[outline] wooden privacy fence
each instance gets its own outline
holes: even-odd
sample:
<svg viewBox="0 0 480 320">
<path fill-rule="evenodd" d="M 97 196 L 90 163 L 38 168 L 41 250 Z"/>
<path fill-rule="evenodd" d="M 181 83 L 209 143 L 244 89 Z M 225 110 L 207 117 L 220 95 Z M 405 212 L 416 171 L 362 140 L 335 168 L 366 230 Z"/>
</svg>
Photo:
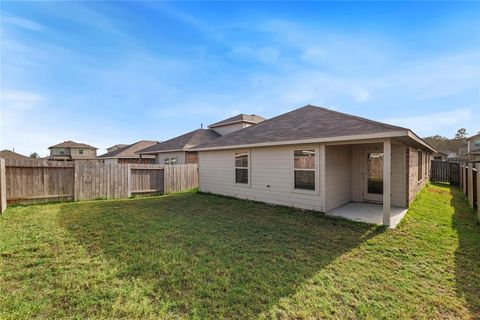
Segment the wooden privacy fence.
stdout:
<svg viewBox="0 0 480 320">
<path fill-rule="evenodd" d="M 460 162 L 450 162 L 438 160 L 431 160 L 430 180 L 433 182 L 443 182 L 458 186 L 460 183 Z"/>
<path fill-rule="evenodd" d="M 177 192 L 198 187 L 198 164 L 178 165 L 170 165 L 166 166 L 154 164 L 108 164 L 91 161 L 61 162 L 30 160 L 0 160 L 0 200 L 9 204 L 23 204 L 56 201 L 74 201 L 81 200 L 127 198 L 136 194 L 166 193 Z"/>
<path fill-rule="evenodd" d="M 467 196 L 470 206 L 477 209 L 478 215 L 480 219 L 480 207 L 479 203 L 480 195 L 480 163 L 461 163 L 460 168 L 460 186 L 464 192 Z"/>
</svg>

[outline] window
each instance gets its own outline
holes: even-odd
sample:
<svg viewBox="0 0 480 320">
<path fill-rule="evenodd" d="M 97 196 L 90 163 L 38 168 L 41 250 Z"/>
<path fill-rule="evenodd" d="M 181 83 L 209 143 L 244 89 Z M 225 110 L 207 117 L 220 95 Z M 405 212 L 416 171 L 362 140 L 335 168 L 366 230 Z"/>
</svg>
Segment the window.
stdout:
<svg viewBox="0 0 480 320">
<path fill-rule="evenodd" d="M 421 181 L 422 179 L 422 169 L 423 161 L 422 156 L 423 156 L 421 151 L 418 151 L 418 170 L 417 168 L 418 174 L 418 181 Z"/>
<path fill-rule="evenodd" d="M 64 155 L 65 153 L 64 149 L 60 149 L 59 152 L 60 155 Z"/>
<path fill-rule="evenodd" d="M 475 140 L 474 143 L 474 147 L 475 149 L 480 148 L 480 140 Z"/>
<path fill-rule="evenodd" d="M 242 153 L 235 153 L 235 183 L 240 184 L 248 184 L 248 170 L 249 164 L 248 157 L 248 153 L 244 152 Z"/>
<path fill-rule="evenodd" d="M 171 157 L 169 158 L 165 158 L 164 160 L 164 164 L 167 165 L 172 165 L 177 163 L 177 158 L 175 157 Z"/>
<path fill-rule="evenodd" d="M 79 154 L 83 154 L 84 152 L 84 150 L 83 149 L 79 149 Z"/>
<path fill-rule="evenodd" d="M 315 191 L 315 150 L 294 150 L 294 189 L 311 190 Z"/>
</svg>

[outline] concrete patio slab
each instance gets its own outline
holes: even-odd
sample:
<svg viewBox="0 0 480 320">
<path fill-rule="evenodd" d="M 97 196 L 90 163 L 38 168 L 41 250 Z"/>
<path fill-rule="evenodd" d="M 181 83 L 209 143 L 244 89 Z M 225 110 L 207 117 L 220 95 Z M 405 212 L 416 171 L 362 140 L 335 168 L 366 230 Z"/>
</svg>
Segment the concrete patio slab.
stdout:
<svg viewBox="0 0 480 320">
<path fill-rule="evenodd" d="M 365 203 L 351 202 L 349 203 L 331 210 L 327 212 L 328 215 L 341 217 L 346 219 L 368 223 L 381 225 L 383 220 L 383 207 L 381 204 Z M 407 208 L 395 207 L 391 207 L 391 213 L 390 228 L 395 228 L 400 222 L 407 212 L 408 210 Z"/>
</svg>

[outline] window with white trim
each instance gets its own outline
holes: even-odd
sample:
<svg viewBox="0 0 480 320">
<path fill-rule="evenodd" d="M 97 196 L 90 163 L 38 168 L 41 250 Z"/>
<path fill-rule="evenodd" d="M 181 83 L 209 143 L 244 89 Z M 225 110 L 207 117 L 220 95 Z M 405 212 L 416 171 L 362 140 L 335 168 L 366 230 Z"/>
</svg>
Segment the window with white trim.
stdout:
<svg viewBox="0 0 480 320">
<path fill-rule="evenodd" d="M 306 190 L 310 190 L 315 191 L 316 186 L 315 183 L 315 149 L 307 149 L 305 150 L 294 150 L 294 189 Z"/>
<path fill-rule="evenodd" d="M 172 165 L 177 163 L 177 158 L 175 157 L 171 157 L 169 158 L 165 158 L 164 160 L 164 164 L 167 165 Z"/>
<path fill-rule="evenodd" d="M 242 152 L 240 153 L 235 153 L 235 183 L 240 184 L 248 184 L 248 179 L 249 173 L 248 175 L 249 166 L 248 153 L 246 152 Z"/>
</svg>

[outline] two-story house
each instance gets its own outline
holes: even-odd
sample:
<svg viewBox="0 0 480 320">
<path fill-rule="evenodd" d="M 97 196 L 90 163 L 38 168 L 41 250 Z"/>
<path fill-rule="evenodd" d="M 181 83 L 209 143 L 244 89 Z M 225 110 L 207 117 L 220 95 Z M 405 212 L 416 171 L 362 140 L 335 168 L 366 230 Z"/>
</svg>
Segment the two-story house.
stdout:
<svg viewBox="0 0 480 320">
<path fill-rule="evenodd" d="M 249 127 L 265 120 L 265 118 L 257 115 L 240 114 L 215 123 L 208 126 L 208 129 L 201 128 L 184 134 L 163 142 L 144 149 L 137 152 L 141 158 L 148 156 L 155 156 L 155 163 L 160 164 L 181 164 L 198 163 L 198 155 L 197 151 L 189 150 L 196 146 L 216 139 L 242 129 Z"/>
<path fill-rule="evenodd" d="M 49 147 L 50 153 L 48 160 L 61 161 L 87 160 L 91 160 L 96 158 L 97 154 L 97 148 L 83 143 L 79 143 L 69 140 Z"/>
<path fill-rule="evenodd" d="M 466 139 L 466 144 L 461 146 L 459 149 L 459 155 L 463 156 L 467 161 L 480 161 L 480 133 Z"/>
</svg>

